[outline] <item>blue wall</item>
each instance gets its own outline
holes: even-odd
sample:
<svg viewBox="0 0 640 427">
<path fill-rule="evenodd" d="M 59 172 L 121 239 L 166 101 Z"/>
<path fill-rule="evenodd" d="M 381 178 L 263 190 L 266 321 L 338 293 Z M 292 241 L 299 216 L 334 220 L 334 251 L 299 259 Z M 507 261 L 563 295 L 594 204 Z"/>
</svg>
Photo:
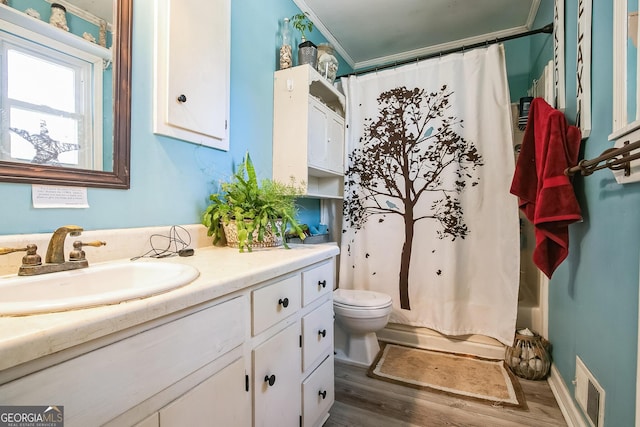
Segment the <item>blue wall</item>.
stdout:
<svg viewBox="0 0 640 427">
<path fill-rule="evenodd" d="M 570 226 L 570 255 L 555 273 L 550 283 L 549 308 L 549 328 L 554 361 L 569 389 L 573 393 L 572 381 L 575 373 L 575 356 L 579 356 L 606 391 L 606 426 L 634 426 L 638 309 L 638 294 L 640 243 L 640 225 L 637 214 L 640 208 L 640 183 L 617 185 L 610 171 L 606 170 L 585 178 L 576 177 L 575 188 L 583 212 L 584 222 Z M 594 1 L 592 31 L 592 128 L 590 137 L 582 144 L 581 158 L 594 158 L 613 145 L 607 139 L 612 129 L 612 49 L 613 15 L 612 2 Z M 567 117 L 574 121 L 576 110 L 576 68 L 577 0 L 567 0 L 566 5 L 566 70 Z"/>
<path fill-rule="evenodd" d="M 276 65 L 276 46 L 279 19 L 300 12 L 291 0 L 232 1 L 231 48 L 230 152 L 223 152 L 152 134 L 153 19 L 151 19 L 154 2 L 150 0 L 135 0 L 134 5 L 133 60 L 131 148 L 131 189 L 127 191 L 88 188 L 89 209 L 34 209 L 31 205 L 31 185 L 0 183 L 0 198 L 3 208 L 0 214 L 0 234 L 16 234 L 52 231 L 61 224 L 76 223 L 88 229 L 102 229 L 197 223 L 217 182 L 228 178 L 247 150 L 251 152 L 259 174 L 262 178 L 271 176 L 273 93 L 273 75 Z M 302 203 L 302 221 L 311 222 L 319 218 L 317 201 L 307 200 Z M 317 31 L 313 31 L 309 39 L 318 43 L 327 41 Z M 350 68 L 340 59 L 340 72 L 350 72 Z"/>
</svg>

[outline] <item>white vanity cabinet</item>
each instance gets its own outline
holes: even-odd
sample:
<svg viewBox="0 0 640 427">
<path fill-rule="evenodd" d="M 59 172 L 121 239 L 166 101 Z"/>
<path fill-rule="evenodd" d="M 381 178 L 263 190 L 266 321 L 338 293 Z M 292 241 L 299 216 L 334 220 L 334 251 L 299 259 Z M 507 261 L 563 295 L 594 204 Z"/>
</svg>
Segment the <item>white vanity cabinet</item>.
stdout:
<svg viewBox="0 0 640 427">
<path fill-rule="evenodd" d="M 343 95 L 308 64 L 274 72 L 274 119 L 273 142 L 273 179 L 287 183 L 294 177 L 297 184 L 306 184 L 306 195 L 321 198 L 341 199 L 343 195 L 344 169 L 344 151 L 345 99 Z"/>
<path fill-rule="evenodd" d="M 224 389 L 231 404 L 217 407 L 221 411 L 217 416 L 227 419 L 240 419 L 251 410 L 249 394 L 244 388 L 245 380 L 244 356 L 242 349 L 245 336 L 248 302 L 245 295 L 212 305 L 141 331 L 132 331 L 133 335 L 2 385 L 0 391 L 3 405 L 43 404 L 64 406 L 65 426 L 114 425 L 133 425 L 132 420 L 140 419 L 139 413 L 147 414 L 181 396 L 181 407 L 196 411 L 208 410 L 199 406 L 202 396 L 201 387 L 228 380 L 234 382 L 226 384 Z M 160 425 L 165 425 L 160 416 Z"/>
<path fill-rule="evenodd" d="M 63 405 L 66 427 L 97 425 L 106 426 L 169 427 L 190 425 L 251 426 L 278 427 L 321 426 L 328 417 L 334 398 L 333 355 L 333 316 L 332 291 L 334 287 L 335 259 L 331 257 L 291 267 L 279 258 L 275 274 L 211 299 L 98 339 L 89 340 L 75 347 L 0 372 L 0 397 L 2 405 Z"/>
<path fill-rule="evenodd" d="M 230 0 L 210 0 L 205 2 L 198 0 L 156 0 L 155 40 L 154 107 L 153 132 L 159 134 L 224 150 L 228 149 L 228 131 L 230 68 Z"/>
</svg>

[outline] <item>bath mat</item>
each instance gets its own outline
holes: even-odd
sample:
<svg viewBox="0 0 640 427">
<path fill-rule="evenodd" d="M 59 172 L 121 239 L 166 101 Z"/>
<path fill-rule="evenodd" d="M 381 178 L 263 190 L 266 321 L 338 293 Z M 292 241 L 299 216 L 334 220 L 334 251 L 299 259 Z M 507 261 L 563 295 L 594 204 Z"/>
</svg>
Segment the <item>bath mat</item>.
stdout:
<svg viewBox="0 0 640 427">
<path fill-rule="evenodd" d="M 381 350 L 368 371 L 369 377 L 417 388 L 445 393 L 457 397 L 471 399 L 494 405 L 500 405 L 527 409 L 526 402 L 518 379 L 509 371 L 503 360 L 487 359 L 477 357 L 409 347 L 387 343 L 381 343 Z"/>
</svg>

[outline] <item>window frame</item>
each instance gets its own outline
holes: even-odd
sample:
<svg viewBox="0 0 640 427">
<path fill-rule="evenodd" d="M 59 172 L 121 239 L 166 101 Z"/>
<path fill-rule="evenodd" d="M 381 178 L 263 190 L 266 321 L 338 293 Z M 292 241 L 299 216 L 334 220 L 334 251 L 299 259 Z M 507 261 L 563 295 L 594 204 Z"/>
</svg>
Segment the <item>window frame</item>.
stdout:
<svg viewBox="0 0 640 427">
<path fill-rule="evenodd" d="M 81 91 L 76 93 L 76 98 L 77 107 L 74 116 L 79 119 L 79 144 L 89 144 L 91 149 L 78 151 L 78 165 L 63 163 L 59 165 L 76 169 L 103 170 L 103 72 L 105 65 L 103 58 L 57 41 L 25 28 L 10 23 L 0 31 L 0 76 L 7 72 L 6 53 L 10 48 L 15 49 L 25 54 L 80 71 L 76 77 L 75 87 Z M 7 79 L 2 79 L 2 86 L 0 93 L 0 111 L 4 116 L 9 114 L 8 108 L 25 104 L 8 98 Z M 1 145 L 10 144 L 10 134 L 8 120 L 2 120 L 2 125 L 0 129 Z M 36 108 L 30 110 L 47 113 L 58 112 L 47 107 Z M 25 161 L 8 157 L 0 160 L 25 163 Z M 63 115 L 68 116 L 68 112 Z"/>
</svg>

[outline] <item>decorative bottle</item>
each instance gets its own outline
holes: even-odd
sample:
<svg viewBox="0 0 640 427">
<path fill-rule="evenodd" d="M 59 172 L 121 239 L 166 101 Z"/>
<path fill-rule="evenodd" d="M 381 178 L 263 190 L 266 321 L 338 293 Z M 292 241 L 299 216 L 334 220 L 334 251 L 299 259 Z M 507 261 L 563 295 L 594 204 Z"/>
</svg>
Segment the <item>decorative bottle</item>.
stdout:
<svg viewBox="0 0 640 427">
<path fill-rule="evenodd" d="M 334 54 L 334 49 L 332 45 L 328 43 L 322 43 L 318 45 L 318 50 L 317 69 L 320 74 L 332 83 L 333 83 L 336 77 L 338 68 L 338 61 Z"/>
<path fill-rule="evenodd" d="M 51 15 L 49 20 L 50 24 L 56 27 L 64 30 L 69 32 L 69 28 L 67 25 L 66 12 L 66 8 L 60 4 L 52 3 L 51 6 Z"/>
<path fill-rule="evenodd" d="M 279 69 L 285 69 L 289 68 L 293 66 L 292 43 L 292 37 L 290 25 L 289 18 L 284 18 L 281 27 L 280 33 L 281 41 L 279 51 Z"/>
</svg>

